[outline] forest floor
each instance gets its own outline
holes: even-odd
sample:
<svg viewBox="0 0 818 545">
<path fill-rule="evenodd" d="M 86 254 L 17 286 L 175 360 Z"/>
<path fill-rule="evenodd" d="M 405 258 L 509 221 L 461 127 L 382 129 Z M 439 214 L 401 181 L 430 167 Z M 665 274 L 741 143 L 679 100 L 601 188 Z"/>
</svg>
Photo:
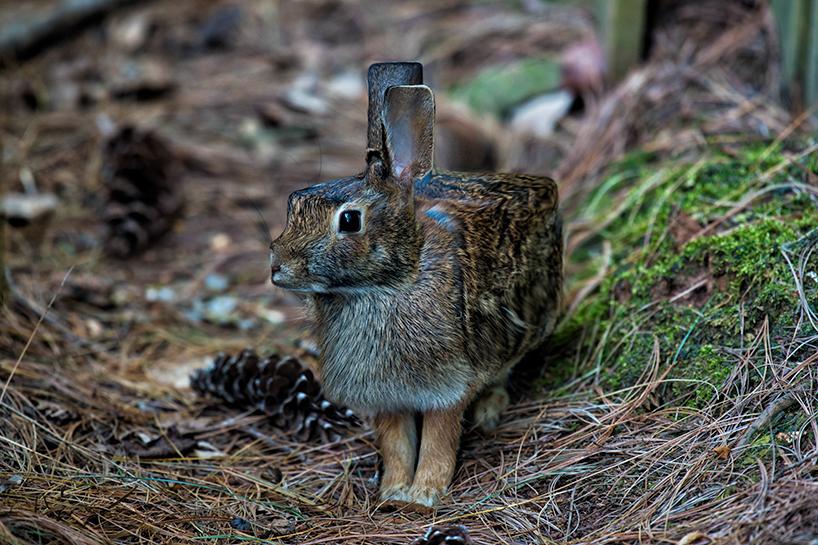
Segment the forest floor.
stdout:
<svg viewBox="0 0 818 545">
<path fill-rule="evenodd" d="M 2 70 L 3 191 L 51 192 L 59 199 L 54 216 L 23 228 L 7 228 L 6 258 L 12 294 L 0 322 L 0 543 L 411 543 L 433 525 L 463 524 L 474 543 L 804 543 L 818 543 L 818 146 L 805 116 L 794 117 L 778 105 L 770 18 L 764 5 L 751 2 L 670 2 L 655 22 L 650 60 L 615 87 L 602 91 L 590 13 L 569 3 L 359 2 L 324 0 L 285 2 L 148 2 L 124 10 L 38 56 Z M 351 429 L 335 442 L 299 441 L 262 414 L 225 407 L 190 391 L 188 375 L 222 353 L 247 348 L 314 361 L 299 300 L 269 286 L 268 239 L 283 227 L 286 196 L 294 189 L 362 169 L 366 126 L 365 68 L 383 59 L 420 59 L 438 103 L 438 165 L 454 169 L 524 170 L 558 179 L 567 223 L 567 303 L 563 320 L 544 354 L 536 356 L 514 383 L 514 401 L 495 434 L 467 430 L 450 494 L 433 515 L 380 510 L 377 498 L 378 459 L 370 429 Z M 105 142 L 127 126 L 157 133 L 175 163 L 168 178 L 185 206 L 171 230 L 137 255 L 117 259 L 105 252 L 110 149 Z M 506 67 L 535 71 L 542 86 L 528 92 L 560 100 L 548 85 L 566 87 L 573 102 L 551 131 L 514 119 L 508 93 L 491 90 L 514 76 Z M 457 103 L 459 97 L 488 107 L 481 116 Z"/>
</svg>

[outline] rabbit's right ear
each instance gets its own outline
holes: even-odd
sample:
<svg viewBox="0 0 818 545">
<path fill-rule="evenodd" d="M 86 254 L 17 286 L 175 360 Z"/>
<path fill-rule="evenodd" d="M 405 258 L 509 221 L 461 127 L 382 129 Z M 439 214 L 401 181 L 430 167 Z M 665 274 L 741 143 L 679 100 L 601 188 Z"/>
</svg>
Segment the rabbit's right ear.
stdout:
<svg viewBox="0 0 818 545">
<path fill-rule="evenodd" d="M 398 180 L 412 180 L 425 176 L 433 167 L 433 139 L 435 111 L 433 94 L 430 88 L 424 85 L 399 85 L 387 89 L 384 103 L 383 116 L 384 138 L 386 157 L 390 173 Z"/>
</svg>

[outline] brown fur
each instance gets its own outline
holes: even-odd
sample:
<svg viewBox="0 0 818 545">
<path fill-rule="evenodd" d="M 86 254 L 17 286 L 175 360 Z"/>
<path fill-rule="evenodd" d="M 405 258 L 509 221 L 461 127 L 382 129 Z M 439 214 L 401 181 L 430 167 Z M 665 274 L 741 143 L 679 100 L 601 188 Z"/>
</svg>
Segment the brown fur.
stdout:
<svg viewBox="0 0 818 545">
<path fill-rule="evenodd" d="M 382 496 L 386 499 L 402 499 L 407 495 L 414 478 L 417 453 L 417 432 L 413 414 L 408 413 L 384 413 L 377 416 L 372 420 L 377 433 L 378 442 L 381 446 L 381 454 L 383 458 L 383 475 L 381 481 Z"/>
<path fill-rule="evenodd" d="M 422 440 L 419 456 L 418 465 L 408 498 L 408 502 L 427 508 L 435 506 L 451 481 L 454 474 L 457 450 L 461 433 L 461 422 L 464 406 L 463 404 L 446 409 L 425 412 L 423 418 Z"/>
<path fill-rule="evenodd" d="M 328 397 L 374 417 L 385 465 L 382 489 L 383 498 L 432 507 L 452 478 L 463 409 L 485 392 L 475 406 L 486 427 L 495 425 L 508 398 L 504 384 L 509 371 L 526 353 L 544 342 L 554 325 L 560 305 L 562 285 L 562 236 L 556 184 L 548 178 L 511 174 L 466 175 L 432 170 L 434 105 L 430 90 L 421 84 L 385 88 L 381 148 L 370 148 L 365 173 L 321 184 L 293 193 L 289 201 L 287 229 L 270 247 L 274 284 L 306 294 L 321 349 L 321 375 Z M 346 209 L 360 212 L 363 229 L 358 233 L 339 233 L 340 214 Z M 423 414 L 423 427 L 416 471 L 414 414 Z M 410 466 L 415 472 L 410 485 Z"/>
</svg>

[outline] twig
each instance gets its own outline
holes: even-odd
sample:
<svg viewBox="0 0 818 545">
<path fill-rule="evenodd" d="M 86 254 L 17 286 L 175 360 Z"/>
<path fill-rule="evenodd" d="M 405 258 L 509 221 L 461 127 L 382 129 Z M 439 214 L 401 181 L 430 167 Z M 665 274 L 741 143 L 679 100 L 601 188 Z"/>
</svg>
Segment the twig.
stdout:
<svg viewBox="0 0 818 545">
<path fill-rule="evenodd" d="M 0 62 L 16 59 L 22 59 L 33 56 L 50 46 L 66 39 L 117 8 L 137 2 L 139 0 L 63 0 L 58 6 L 48 13 L 22 21 L 14 22 L 0 29 Z"/>
<path fill-rule="evenodd" d="M 772 403 L 763 411 L 759 415 L 747 429 L 737 444 L 737 448 L 741 448 L 747 446 L 750 442 L 752 438 L 758 431 L 769 423 L 775 415 L 796 403 L 795 392 L 790 391 L 777 399 Z"/>
</svg>

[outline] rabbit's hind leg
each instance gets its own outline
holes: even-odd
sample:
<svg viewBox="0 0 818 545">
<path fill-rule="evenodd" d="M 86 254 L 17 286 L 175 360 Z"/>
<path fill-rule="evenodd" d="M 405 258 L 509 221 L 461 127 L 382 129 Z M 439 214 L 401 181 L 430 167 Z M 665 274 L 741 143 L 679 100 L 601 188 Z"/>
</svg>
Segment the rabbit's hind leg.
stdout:
<svg viewBox="0 0 818 545">
<path fill-rule="evenodd" d="M 502 413 L 508 406 L 510 402 L 510 397 L 507 388 L 509 370 L 505 370 L 502 374 L 502 378 L 490 384 L 481 392 L 473 403 L 472 408 L 472 422 L 476 427 L 485 432 L 493 431 L 499 424 Z"/>
<path fill-rule="evenodd" d="M 383 502 L 403 502 L 408 500 L 408 491 L 413 479 L 417 454 L 417 428 L 413 413 L 392 413 L 379 415 L 373 419 L 383 460 L 383 473 L 380 486 L 380 497 Z"/>
</svg>

